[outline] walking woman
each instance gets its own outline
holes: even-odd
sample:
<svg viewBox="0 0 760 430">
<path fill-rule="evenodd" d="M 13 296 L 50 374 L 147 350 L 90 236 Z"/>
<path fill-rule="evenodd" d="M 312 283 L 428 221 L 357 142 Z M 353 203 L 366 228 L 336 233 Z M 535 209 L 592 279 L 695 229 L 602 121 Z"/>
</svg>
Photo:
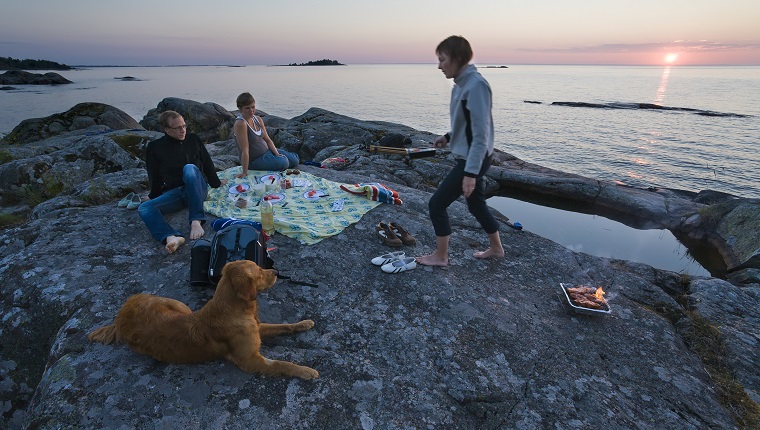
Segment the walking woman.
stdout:
<svg viewBox="0 0 760 430">
<path fill-rule="evenodd" d="M 450 147 L 451 153 L 455 158 L 456 164 L 439 185 L 429 202 L 429 211 L 436 237 L 436 248 L 433 253 L 415 258 L 419 264 L 435 266 L 447 266 L 449 242 L 451 227 L 447 209 L 461 194 L 465 196 L 469 212 L 474 216 L 488 235 L 489 248 L 484 251 L 474 252 L 473 257 L 484 259 L 504 257 L 505 253 L 500 239 L 498 222 L 491 213 L 486 203 L 484 182 L 482 178 L 489 169 L 494 149 L 494 131 L 492 115 L 492 94 L 490 86 L 474 65 L 470 64 L 473 54 L 469 41 L 460 36 L 449 36 L 437 46 L 438 67 L 448 79 L 454 79 L 450 105 L 450 131 L 434 141 L 434 147 Z"/>
</svg>

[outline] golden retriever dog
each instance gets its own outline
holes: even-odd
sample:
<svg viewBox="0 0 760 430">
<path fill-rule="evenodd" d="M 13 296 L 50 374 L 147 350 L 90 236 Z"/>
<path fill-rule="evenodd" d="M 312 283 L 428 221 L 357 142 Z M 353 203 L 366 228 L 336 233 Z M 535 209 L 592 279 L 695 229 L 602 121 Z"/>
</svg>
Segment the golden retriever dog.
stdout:
<svg viewBox="0 0 760 430">
<path fill-rule="evenodd" d="M 115 316 L 114 323 L 97 329 L 88 335 L 89 340 L 108 344 L 124 342 L 137 352 L 164 362 L 183 364 L 201 363 L 223 358 L 231 361 L 244 372 L 297 377 L 307 380 L 318 378 L 318 372 L 311 368 L 284 361 L 266 359 L 260 354 L 261 339 L 278 335 L 306 331 L 314 326 L 313 320 L 305 320 L 292 324 L 270 324 L 260 323 L 258 313 L 257 294 L 272 287 L 277 279 L 276 271 L 262 269 L 253 261 L 242 260 L 229 263 L 225 266 L 213 297 L 203 308 L 196 312 L 177 300 L 146 294 L 139 294 L 130 296 Z"/>
</svg>

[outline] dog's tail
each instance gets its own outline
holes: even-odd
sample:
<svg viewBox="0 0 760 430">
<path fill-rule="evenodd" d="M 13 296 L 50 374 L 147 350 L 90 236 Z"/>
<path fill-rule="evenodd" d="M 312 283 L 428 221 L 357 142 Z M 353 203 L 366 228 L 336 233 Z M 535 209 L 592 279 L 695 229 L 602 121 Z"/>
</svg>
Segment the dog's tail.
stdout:
<svg viewBox="0 0 760 430">
<path fill-rule="evenodd" d="M 90 341 L 100 342 L 104 344 L 108 344 L 117 343 L 121 342 L 121 338 L 114 323 L 97 329 L 92 332 L 87 336 Z"/>
</svg>

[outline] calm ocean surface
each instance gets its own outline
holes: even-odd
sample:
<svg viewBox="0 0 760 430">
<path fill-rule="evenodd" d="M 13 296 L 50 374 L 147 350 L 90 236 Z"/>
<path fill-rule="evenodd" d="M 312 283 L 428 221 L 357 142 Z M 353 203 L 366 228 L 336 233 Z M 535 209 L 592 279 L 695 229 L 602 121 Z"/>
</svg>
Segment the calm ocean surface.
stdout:
<svg viewBox="0 0 760 430">
<path fill-rule="evenodd" d="M 517 66 L 506 68 L 480 68 L 493 88 L 497 147 L 526 161 L 592 178 L 614 180 L 637 186 L 658 186 L 695 191 L 711 189 L 747 197 L 760 197 L 760 157 L 755 147 L 760 137 L 760 67 L 669 67 L 579 66 Z M 45 116 L 64 111 L 83 101 L 101 102 L 115 106 L 139 120 L 164 97 L 178 97 L 203 102 L 212 101 L 230 110 L 236 109 L 235 98 L 242 91 L 251 91 L 257 99 L 257 107 L 267 113 L 291 119 L 314 106 L 364 120 L 380 120 L 405 124 L 420 130 L 442 133 L 448 129 L 448 103 L 451 84 L 433 64 L 408 65 L 353 65 L 342 67 L 269 67 L 265 66 L 149 67 L 96 68 L 58 72 L 75 83 L 63 86 L 19 86 L 18 90 L 0 91 L 0 133 L 7 133 L 23 119 Z M 691 112 L 636 109 L 610 109 L 552 106 L 551 102 L 579 102 L 601 104 L 655 103 L 670 107 L 746 115 L 742 116 L 706 116 Z M 121 81 L 114 77 L 133 76 L 141 81 Z"/>
<path fill-rule="evenodd" d="M 756 148 L 760 135 L 760 67 L 516 66 L 480 69 L 493 88 L 497 147 L 526 161 L 566 172 L 638 186 L 657 186 L 694 191 L 709 189 L 760 199 L 760 157 Z M 193 66 L 187 67 L 108 67 L 59 72 L 75 84 L 60 86 L 18 86 L 18 90 L 0 91 L 0 134 L 7 133 L 22 120 L 63 112 L 80 102 L 102 102 L 119 108 L 139 121 L 165 97 L 175 97 L 215 103 L 234 111 L 236 95 L 248 90 L 256 97 L 259 110 L 290 119 L 315 106 L 355 118 L 401 123 L 423 131 L 442 133 L 448 129 L 448 106 L 451 84 L 433 64 L 407 65 L 353 65 L 342 67 Z M 696 275 L 709 274 L 667 230 L 640 231 L 600 217 L 567 212 L 496 196 L 489 203 L 529 230 L 578 251 L 648 263 L 653 266 Z M 698 110 L 657 110 L 630 108 L 637 103 Z M 551 102 L 578 102 L 617 108 L 551 106 Z M 121 81 L 115 77 L 133 76 L 140 81 Z M 698 111 L 737 115 L 705 116 Z"/>
</svg>

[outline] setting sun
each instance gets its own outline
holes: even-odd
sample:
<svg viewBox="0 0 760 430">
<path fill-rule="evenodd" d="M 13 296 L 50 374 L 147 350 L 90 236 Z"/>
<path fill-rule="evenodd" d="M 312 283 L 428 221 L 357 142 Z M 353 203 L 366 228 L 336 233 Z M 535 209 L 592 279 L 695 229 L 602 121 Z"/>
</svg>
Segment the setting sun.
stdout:
<svg viewBox="0 0 760 430">
<path fill-rule="evenodd" d="M 673 64 L 678 58 L 678 54 L 676 53 L 669 53 L 664 57 L 664 61 L 668 64 Z"/>
</svg>

